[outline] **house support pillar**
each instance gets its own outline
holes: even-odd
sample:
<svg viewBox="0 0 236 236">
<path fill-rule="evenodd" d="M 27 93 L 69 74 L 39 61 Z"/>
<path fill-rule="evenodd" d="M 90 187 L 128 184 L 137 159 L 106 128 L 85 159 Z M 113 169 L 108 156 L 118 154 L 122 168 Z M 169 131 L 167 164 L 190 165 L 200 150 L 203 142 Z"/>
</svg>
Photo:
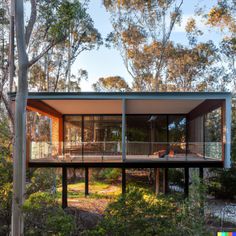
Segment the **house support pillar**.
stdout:
<svg viewBox="0 0 236 236">
<path fill-rule="evenodd" d="M 199 177 L 201 182 L 203 183 L 204 173 L 203 167 L 200 167 L 199 170 Z"/>
<path fill-rule="evenodd" d="M 68 168 L 64 167 L 62 169 L 62 208 L 66 208 L 68 206 L 67 197 L 67 169 Z"/>
<path fill-rule="evenodd" d="M 89 168 L 87 167 L 85 167 L 85 196 L 88 196 L 89 194 Z"/>
<path fill-rule="evenodd" d="M 126 102 L 124 98 L 122 101 L 122 161 L 125 161 L 126 157 Z"/>
<path fill-rule="evenodd" d="M 124 195 L 126 192 L 126 171 L 124 167 L 122 169 L 122 194 Z"/>
<path fill-rule="evenodd" d="M 188 197 L 189 193 L 189 168 L 187 167 L 186 166 L 184 170 L 185 174 L 185 182 L 184 191 L 185 197 Z"/>
<path fill-rule="evenodd" d="M 160 192 L 160 170 L 161 169 L 157 168 L 155 170 L 155 192 L 157 196 Z"/>
<path fill-rule="evenodd" d="M 232 111 L 231 96 L 229 95 L 226 100 L 225 104 L 224 104 L 222 109 L 223 111 L 223 115 L 222 113 L 223 118 L 222 118 L 224 123 L 223 130 L 223 138 L 222 142 L 224 154 L 224 168 L 231 168 L 231 129 L 231 121 Z"/>
<path fill-rule="evenodd" d="M 169 189 L 167 188 L 169 187 L 168 184 L 168 168 L 164 168 L 163 171 L 163 193 L 166 194 L 167 194 Z"/>
</svg>

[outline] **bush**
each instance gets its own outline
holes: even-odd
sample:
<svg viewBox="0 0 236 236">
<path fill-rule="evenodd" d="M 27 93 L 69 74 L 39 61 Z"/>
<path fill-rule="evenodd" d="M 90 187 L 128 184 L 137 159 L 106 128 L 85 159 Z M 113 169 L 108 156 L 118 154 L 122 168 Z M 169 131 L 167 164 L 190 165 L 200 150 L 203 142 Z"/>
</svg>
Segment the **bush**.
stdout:
<svg viewBox="0 0 236 236">
<path fill-rule="evenodd" d="M 212 176 L 210 177 L 209 178 L 209 193 L 213 195 L 217 198 L 225 199 L 229 199 L 232 200 L 236 198 L 236 167 L 233 167 L 227 170 L 221 169 L 211 169 L 210 171 Z"/>
<path fill-rule="evenodd" d="M 189 197 L 184 202 L 179 204 L 179 211 L 177 215 L 176 214 L 176 219 L 178 224 L 176 228 L 178 232 L 177 236 L 178 235 L 182 235 L 203 236 L 207 235 L 205 236 L 211 235 L 209 231 L 207 229 L 205 222 L 204 209 L 206 192 L 207 190 L 205 185 L 201 183 L 200 179 L 196 176 L 198 175 L 193 175 L 192 179 L 192 183 L 189 190 Z"/>
<path fill-rule="evenodd" d="M 71 235 L 75 227 L 73 217 L 65 213 L 63 209 L 59 206 L 55 199 L 52 195 L 48 193 L 39 192 L 31 195 L 25 202 L 23 209 L 25 216 L 25 235 L 57 235 L 64 236 Z"/>
<path fill-rule="evenodd" d="M 117 180 L 119 177 L 120 179 L 121 173 L 120 169 L 114 168 L 104 168 L 102 169 L 101 169 L 97 171 L 94 171 L 93 169 L 92 175 L 93 179 L 99 180 L 103 180 L 112 181 Z"/>
<path fill-rule="evenodd" d="M 169 182 L 180 187 L 183 187 L 184 185 L 184 175 L 182 170 L 180 169 L 178 169 L 170 168 L 168 172 Z"/>
<path fill-rule="evenodd" d="M 109 205 L 106 211 L 103 219 L 94 230 L 87 231 L 86 234 L 91 236 L 98 235 L 111 235 L 118 236 L 129 235 L 142 236 L 161 235 L 170 236 L 174 235 L 179 236 L 185 235 L 200 236 L 209 235 L 209 233 L 206 229 L 204 221 L 203 206 L 203 196 L 205 189 L 200 182 L 199 179 L 194 180 L 190 190 L 191 194 L 188 200 L 177 200 L 172 197 L 160 196 L 158 198 L 153 194 L 139 188 L 132 187 L 128 189 L 125 197 L 120 196 L 120 198 L 115 202 Z"/>
<path fill-rule="evenodd" d="M 167 235 L 173 235 L 173 232 L 170 226 L 173 222 L 174 216 L 177 209 L 175 205 L 171 202 L 162 198 L 158 199 L 153 195 L 147 195 L 145 191 L 134 187 L 129 188 L 125 197 L 120 197 L 117 202 L 112 203 L 109 205 L 104 217 L 104 218 L 95 230 L 89 231 L 86 233 L 89 235 L 144 235 L 163 235 L 164 232 L 166 236 Z"/>
<path fill-rule="evenodd" d="M 12 161 L 10 158 L 4 157 L 0 157 L 0 208 L 0 235 L 7 235 L 10 233 L 11 219 L 11 215 L 12 195 L 12 174 L 13 172 Z"/>
<path fill-rule="evenodd" d="M 29 182 L 26 189 L 27 195 L 38 192 L 38 191 L 47 192 L 51 192 L 56 191 L 56 186 L 58 181 L 56 173 L 56 169 L 50 168 L 43 169 L 39 168 L 40 169 L 34 169 L 32 173 L 28 173 L 28 175 L 32 175 L 29 178 L 30 181 Z"/>
</svg>

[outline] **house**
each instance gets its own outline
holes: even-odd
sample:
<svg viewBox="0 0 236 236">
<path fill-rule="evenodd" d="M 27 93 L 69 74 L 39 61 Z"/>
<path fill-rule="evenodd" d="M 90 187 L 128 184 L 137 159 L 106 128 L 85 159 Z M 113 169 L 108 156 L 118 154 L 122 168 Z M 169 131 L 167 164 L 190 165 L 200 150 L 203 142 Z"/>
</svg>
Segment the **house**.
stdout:
<svg viewBox="0 0 236 236">
<path fill-rule="evenodd" d="M 109 92 L 105 93 L 87 92 L 73 93 L 55 92 L 33 92 L 28 94 L 27 107 L 28 118 L 27 147 L 27 167 L 48 167 L 63 168 L 63 206 L 67 206 L 67 168 L 85 168 L 86 180 L 86 193 L 88 193 L 88 172 L 89 168 L 109 167 L 122 169 L 123 189 L 125 193 L 125 168 L 165 168 L 164 185 L 167 189 L 167 168 L 185 168 L 185 193 L 188 194 L 189 168 L 199 168 L 201 177 L 203 173 L 203 168 L 213 167 L 230 168 L 231 116 L 231 94 L 226 92 L 123 92 Z M 45 126 L 36 125 L 36 121 L 30 121 L 30 114 L 37 114 L 44 118 Z M 10 97 L 14 104 L 16 94 L 11 92 Z"/>
</svg>

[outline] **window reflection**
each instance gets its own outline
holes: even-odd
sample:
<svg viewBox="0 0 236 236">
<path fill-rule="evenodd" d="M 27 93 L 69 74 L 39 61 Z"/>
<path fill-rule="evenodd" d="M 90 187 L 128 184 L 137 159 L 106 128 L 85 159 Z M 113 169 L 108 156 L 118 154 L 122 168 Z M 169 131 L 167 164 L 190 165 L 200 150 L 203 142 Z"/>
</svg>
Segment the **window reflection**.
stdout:
<svg viewBox="0 0 236 236">
<path fill-rule="evenodd" d="M 82 143 L 82 116 L 65 116 L 64 121 L 64 150 L 65 154 L 76 155 L 82 155 L 82 146 L 81 141 Z"/>
<path fill-rule="evenodd" d="M 115 116 L 105 115 L 103 116 L 84 116 L 84 154 L 89 155 L 110 154 L 115 155 L 121 153 L 121 134 L 122 120 L 121 116 Z"/>
</svg>

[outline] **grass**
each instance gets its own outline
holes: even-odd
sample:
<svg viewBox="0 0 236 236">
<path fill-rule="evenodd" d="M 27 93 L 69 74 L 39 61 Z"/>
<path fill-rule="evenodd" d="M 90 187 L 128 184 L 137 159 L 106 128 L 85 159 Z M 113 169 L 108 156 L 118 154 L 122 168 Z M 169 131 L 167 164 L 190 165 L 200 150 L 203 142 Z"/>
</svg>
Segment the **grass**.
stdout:
<svg viewBox="0 0 236 236">
<path fill-rule="evenodd" d="M 84 182 L 80 182 L 69 184 L 68 185 L 68 205 L 71 207 L 75 207 L 85 211 L 93 212 L 101 214 L 103 214 L 108 204 L 116 199 L 121 193 L 121 187 L 119 183 L 112 183 L 97 181 L 90 181 L 89 184 L 89 195 L 85 197 L 85 186 Z M 58 187 L 57 190 L 57 194 L 58 202 L 62 203 L 61 202 L 62 192 L 62 187 Z"/>
</svg>

